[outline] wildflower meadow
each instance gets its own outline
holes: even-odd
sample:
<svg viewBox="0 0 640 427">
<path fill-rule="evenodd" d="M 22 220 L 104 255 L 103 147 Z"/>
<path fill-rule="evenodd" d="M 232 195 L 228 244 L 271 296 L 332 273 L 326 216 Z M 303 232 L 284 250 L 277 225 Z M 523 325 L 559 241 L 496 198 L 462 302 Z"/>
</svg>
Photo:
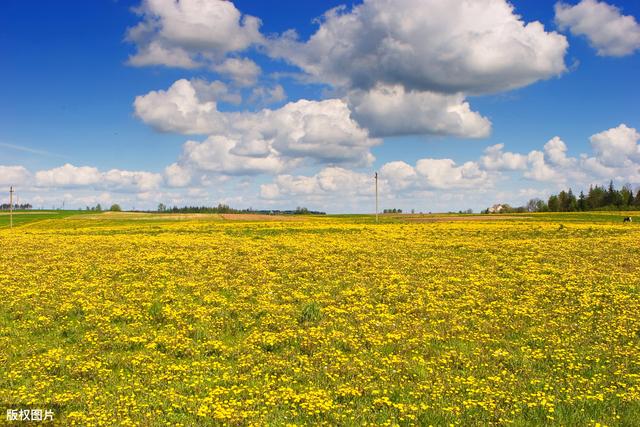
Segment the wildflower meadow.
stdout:
<svg viewBox="0 0 640 427">
<path fill-rule="evenodd" d="M 0 230 L 0 404 L 10 408 L 46 408 L 55 414 L 54 425 L 185 426 L 246 425 L 609 425 L 638 425 L 640 417 L 640 223 L 620 223 L 615 215 L 559 214 L 513 216 L 491 221 L 442 217 L 436 221 L 386 216 L 376 225 L 371 217 L 352 216 L 227 220 L 219 216 L 119 215 L 102 214 L 43 220 Z"/>
</svg>

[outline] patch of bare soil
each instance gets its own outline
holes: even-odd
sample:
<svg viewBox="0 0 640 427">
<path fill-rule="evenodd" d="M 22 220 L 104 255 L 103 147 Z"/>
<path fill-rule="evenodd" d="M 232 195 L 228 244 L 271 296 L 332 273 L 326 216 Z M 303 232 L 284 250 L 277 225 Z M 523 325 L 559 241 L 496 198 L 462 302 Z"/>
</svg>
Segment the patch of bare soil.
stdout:
<svg viewBox="0 0 640 427">
<path fill-rule="evenodd" d="M 490 221 L 513 220 L 527 218 L 522 216 L 508 216 L 486 215 L 476 215 L 472 216 L 429 216 L 407 217 L 406 218 L 398 217 L 398 218 L 406 221 L 417 222 L 438 222 L 461 221 Z"/>
<path fill-rule="evenodd" d="M 241 214 L 220 214 L 198 213 L 151 213 L 129 212 L 102 212 L 104 213 L 82 214 L 67 218 L 70 219 L 85 219 L 108 220 L 120 219 L 133 220 L 186 220 L 211 219 L 235 221 L 298 221 L 304 219 L 302 216 L 284 215 L 250 214 L 251 213 Z"/>
<path fill-rule="evenodd" d="M 296 221 L 304 219 L 303 217 L 290 215 L 278 215 L 256 214 L 220 214 L 221 217 L 226 220 L 248 220 L 255 221 L 257 220 L 262 221 Z"/>
</svg>

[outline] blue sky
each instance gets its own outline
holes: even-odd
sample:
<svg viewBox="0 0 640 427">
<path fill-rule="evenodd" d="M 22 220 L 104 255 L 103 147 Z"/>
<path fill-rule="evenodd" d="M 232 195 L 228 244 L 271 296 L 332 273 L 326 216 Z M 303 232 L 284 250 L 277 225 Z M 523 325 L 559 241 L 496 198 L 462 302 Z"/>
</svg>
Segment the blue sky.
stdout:
<svg viewBox="0 0 640 427">
<path fill-rule="evenodd" d="M 204 204 L 226 202 L 238 207 L 287 208 L 302 205 L 331 212 L 371 212 L 370 175 L 380 169 L 383 182 L 383 206 L 426 211 L 480 209 L 497 202 L 522 203 L 568 186 L 578 189 L 611 180 L 640 187 L 639 94 L 636 75 L 640 67 L 640 3 L 631 1 L 570 1 L 557 6 L 555 1 L 513 1 L 510 13 L 507 1 L 495 1 L 475 20 L 471 10 L 439 7 L 445 0 L 372 0 L 367 2 L 295 1 L 262 2 L 243 0 L 222 7 L 219 0 L 173 0 L 28 2 L 9 0 L 0 3 L 0 80 L 3 86 L 0 101 L 0 186 L 14 185 L 37 206 L 84 206 L 88 204 L 118 202 L 129 208 L 152 208 L 159 204 Z M 308 41 L 322 28 L 331 35 L 317 43 Z M 375 38 L 382 31 L 392 34 L 390 47 Z M 156 25 L 141 36 L 132 36 L 131 28 Z M 342 11 L 318 21 L 325 11 L 344 4 Z M 172 85 L 183 80 L 178 98 L 170 96 Z M 545 27 L 537 32 L 526 26 L 537 20 Z M 185 90 L 198 98 L 183 106 Z M 284 34 L 291 28 L 299 34 L 295 42 Z M 383 25 L 378 19 L 390 10 L 393 16 Z M 151 46 L 160 46 L 162 54 L 147 55 Z M 504 143 L 489 159 L 486 149 Z M 490 35 L 480 40 L 469 35 L 483 31 Z M 332 53 L 346 45 L 346 57 Z M 257 18 L 262 22 L 254 27 L 246 21 Z M 457 41 L 468 36 L 467 47 Z M 406 111 L 394 115 L 389 108 Z M 556 136 L 560 142 L 545 145 Z M 360 25 L 355 35 L 349 27 Z"/>
</svg>

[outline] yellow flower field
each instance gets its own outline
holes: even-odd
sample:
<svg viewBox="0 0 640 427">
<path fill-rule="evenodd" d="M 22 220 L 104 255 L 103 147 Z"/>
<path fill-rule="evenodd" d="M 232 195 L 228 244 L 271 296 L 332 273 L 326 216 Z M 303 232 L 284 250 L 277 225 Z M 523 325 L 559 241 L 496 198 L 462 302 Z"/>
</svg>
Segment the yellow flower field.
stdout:
<svg viewBox="0 0 640 427">
<path fill-rule="evenodd" d="M 377 225 L 364 218 L 311 218 L 301 221 L 269 221 L 76 219 L 72 218 L 31 223 L 14 229 L 0 229 L 0 410 L 20 408 L 53 408 L 56 424 L 145 426 L 270 425 L 638 425 L 640 421 L 640 225 L 581 220 L 561 223 L 557 218 L 524 218 L 502 221 L 408 222 L 390 220 Z"/>
</svg>

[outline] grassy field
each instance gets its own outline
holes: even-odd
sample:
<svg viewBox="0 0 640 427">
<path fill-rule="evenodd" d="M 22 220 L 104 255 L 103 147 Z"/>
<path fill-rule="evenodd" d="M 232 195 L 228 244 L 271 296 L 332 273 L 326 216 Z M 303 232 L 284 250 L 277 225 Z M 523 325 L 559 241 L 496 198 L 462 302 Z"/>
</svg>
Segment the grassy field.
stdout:
<svg viewBox="0 0 640 427">
<path fill-rule="evenodd" d="M 15 211 L 13 214 L 13 225 L 18 226 L 32 222 L 50 219 L 61 219 L 67 217 L 76 215 L 82 211 L 46 211 L 34 210 L 32 211 Z M 8 211 L 0 211 L 0 228 L 10 227 L 10 215 Z"/>
<path fill-rule="evenodd" d="M 126 214 L 80 215 L 35 221 L 12 229 L 0 228 L 0 408 L 51 408 L 59 425 L 207 426 L 212 425 L 532 425 L 637 426 L 640 418 L 640 221 L 622 225 L 623 213 L 530 214 L 508 218 L 384 216 L 378 225 L 369 215 L 284 218 L 135 215 Z"/>
</svg>

